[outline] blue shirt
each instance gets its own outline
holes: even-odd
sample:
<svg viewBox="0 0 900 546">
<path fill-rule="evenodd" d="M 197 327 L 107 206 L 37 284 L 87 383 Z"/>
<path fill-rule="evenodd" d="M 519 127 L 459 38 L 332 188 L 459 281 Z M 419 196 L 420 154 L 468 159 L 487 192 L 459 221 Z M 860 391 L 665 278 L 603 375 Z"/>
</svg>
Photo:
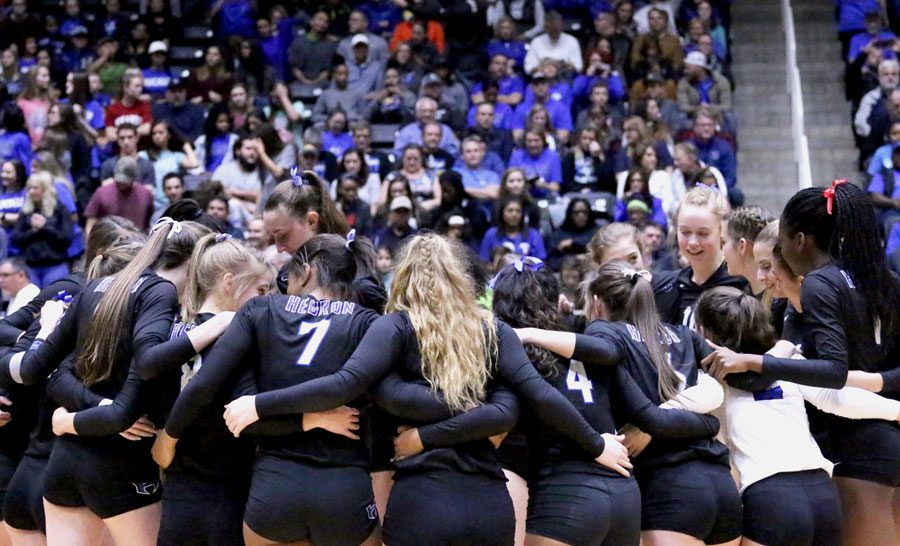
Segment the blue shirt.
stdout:
<svg viewBox="0 0 900 546">
<path fill-rule="evenodd" d="M 402 11 L 391 1 L 368 0 L 357 7 L 366 14 L 369 22 L 369 30 L 375 34 L 382 35 L 387 32 L 392 32 L 398 23 L 402 22 Z"/>
<path fill-rule="evenodd" d="M 694 85 L 697 90 L 700 96 L 700 104 L 709 104 L 709 91 L 713 86 L 715 82 L 712 78 L 707 78 L 707 79 Z"/>
<path fill-rule="evenodd" d="M 519 69 L 523 66 L 525 57 L 527 53 L 526 44 L 521 41 L 503 41 L 496 39 L 492 39 L 487 46 L 487 55 L 489 59 L 496 55 L 501 54 L 514 61 L 514 67 Z"/>
<path fill-rule="evenodd" d="M 560 130 L 572 131 L 573 125 L 571 114 L 569 109 L 563 104 L 559 102 L 548 100 L 544 105 L 548 112 L 551 124 L 555 129 Z M 526 99 L 516 108 L 512 128 L 522 130 L 525 128 L 527 119 L 534 102 L 529 103 Z"/>
<path fill-rule="evenodd" d="M 870 160 L 867 169 L 867 173 L 871 178 L 885 168 L 891 169 L 893 167 L 892 160 L 892 156 L 893 148 L 899 144 L 885 144 L 877 149 Z"/>
<path fill-rule="evenodd" d="M 707 143 L 696 139 L 692 142 L 697 146 L 699 159 L 708 165 L 715 167 L 720 170 L 726 183 L 729 188 L 733 187 L 736 183 L 737 165 L 736 157 L 731 145 L 722 139 L 717 137 L 713 137 Z"/>
<path fill-rule="evenodd" d="M 894 33 L 889 30 L 883 30 L 877 37 L 871 35 L 866 32 L 855 35 L 849 42 L 847 62 L 852 63 L 869 43 L 872 41 L 891 40 L 896 37 Z M 879 48 L 884 52 L 891 48 L 886 47 Z"/>
<path fill-rule="evenodd" d="M 514 121 L 515 113 L 511 107 L 507 104 L 498 102 L 494 106 L 495 110 L 494 115 L 494 127 L 506 130 L 511 130 Z M 476 125 L 477 105 L 473 104 L 469 109 L 467 116 L 467 127 L 473 127 Z"/>
<path fill-rule="evenodd" d="M 900 223 L 894 223 L 889 234 L 887 242 L 885 251 L 886 255 L 890 255 L 894 252 L 900 249 Z"/>
<path fill-rule="evenodd" d="M 156 97 L 160 97 L 164 95 L 172 78 L 171 73 L 166 69 L 162 70 L 158 70 L 151 68 L 147 68 L 142 70 L 145 92 Z"/>
<path fill-rule="evenodd" d="M 552 85 L 549 90 L 548 97 L 548 102 L 552 101 L 561 103 L 571 110 L 573 97 L 572 88 L 568 83 L 560 81 Z M 528 86 L 525 91 L 523 103 L 534 104 L 535 98 L 533 93 L 532 86 Z"/>
<path fill-rule="evenodd" d="M 248 38 L 256 36 L 256 28 L 254 16 L 254 8 L 252 4 L 249 0 L 226 0 L 223 3 L 219 12 L 219 31 L 222 36 L 237 36 Z"/>
<path fill-rule="evenodd" d="M 576 105 L 582 105 L 587 106 L 590 101 L 590 96 L 591 90 L 596 83 L 601 82 L 605 82 L 609 91 L 609 100 L 611 103 L 623 101 L 626 97 L 626 93 L 624 84 L 621 77 L 618 72 L 612 72 L 609 78 L 605 80 L 599 76 L 578 75 L 573 82 L 572 89 L 573 99 Z"/>
<path fill-rule="evenodd" d="M 867 189 L 868 193 L 884 194 L 885 188 L 883 174 L 879 171 L 872 178 Z M 895 182 L 892 195 L 886 196 L 893 199 L 900 197 L 900 184 L 897 183 L 897 177 L 900 172 L 896 169 L 892 169 Z"/>
<path fill-rule="evenodd" d="M 464 188 L 469 189 L 484 189 L 491 186 L 498 186 L 500 183 L 500 178 L 496 172 L 481 167 L 473 170 L 464 164 L 462 166 L 452 169 L 461 175 Z"/>
<path fill-rule="evenodd" d="M 348 132 L 340 133 L 336 134 L 329 131 L 324 131 L 321 133 L 322 141 L 322 149 L 332 153 L 336 158 L 340 158 L 344 153 L 347 150 L 354 146 L 352 135 Z"/>
<path fill-rule="evenodd" d="M 30 138 L 25 132 L 18 132 L 16 133 L 0 133 L 0 160 L 5 161 L 16 159 L 20 160 L 24 164 L 27 173 L 31 173 L 32 147 Z"/>
<path fill-rule="evenodd" d="M 838 8 L 838 17 L 837 26 L 839 32 L 844 32 L 858 30 L 866 30 L 864 19 L 867 12 L 880 11 L 881 6 L 878 0 L 836 0 L 836 4 Z"/>
<path fill-rule="evenodd" d="M 509 237 L 506 233 L 501 233 L 497 227 L 492 227 L 486 232 L 480 248 L 480 257 L 486 261 L 490 260 L 493 249 L 503 246 L 509 249 L 514 253 L 521 256 L 530 256 L 538 258 L 542 260 L 546 259 L 546 252 L 543 240 L 539 232 L 532 228 L 526 228 L 525 232 L 517 234 L 513 237 Z"/>
<path fill-rule="evenodd" d="M 525 94 L 525 85 L 522 79 L 514 75 L 503 77 L 498 83 L 498 97 L 507 97 L 515 93 Z M 483 84 L 480 82 L 474 84 L 471 90 L 471 97 L 483 91 Z"/>
<path fill-rule="evenodd" d="M 509 168 L 518 167 L 524 170 L 527 178 L 543 177 L 544 180 L 549 183 L 562 183 L 561 165 L 559 156 L 555 151 L 545 148 L 540 156 L 534 157 L 530 155 L 524 148 L 516 148 L 512 154 L 509 163 Z M 532 188 L 532 194 L 536 197 L 542 197 L 546 196 L 548 192 L 542 189 Z"/>
</svg>

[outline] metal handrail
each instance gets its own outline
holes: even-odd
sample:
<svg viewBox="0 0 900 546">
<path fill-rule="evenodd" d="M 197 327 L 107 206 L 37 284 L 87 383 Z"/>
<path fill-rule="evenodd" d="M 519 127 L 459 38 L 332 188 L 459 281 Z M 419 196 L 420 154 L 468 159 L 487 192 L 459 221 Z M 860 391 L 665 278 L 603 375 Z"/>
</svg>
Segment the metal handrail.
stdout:
<svg viewBox="0 0 900 546">
<path fill-rule="evenodd" d="M 794 159 L 797 164 L 798 178 L 798 185 L 800 189 L 812 186 L 812 181 L 808 140 L 805 130 L 804 107 L 800 74 L 797 64 L 797 47 L 793 13 L 790 0 L 782 0 L 782 14 L 786 47 L 786 68 L 787 90 L 791 100 L 792 136 L 794 151 Z"/>
</svg>

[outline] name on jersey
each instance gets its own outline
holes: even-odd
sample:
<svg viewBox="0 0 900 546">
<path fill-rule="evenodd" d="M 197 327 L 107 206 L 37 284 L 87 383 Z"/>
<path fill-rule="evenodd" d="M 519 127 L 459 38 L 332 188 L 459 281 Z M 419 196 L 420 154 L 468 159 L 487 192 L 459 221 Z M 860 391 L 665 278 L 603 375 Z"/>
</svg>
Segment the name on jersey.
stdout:
<svg viewBox="0 0 900 546">
<path fill-rule="evenodd" d="M 335 315 L 349 315 L 353 313 L 355 309 L 355 303 L 343 301 L 319 300 L 308 298 L 303 298 L 296 296 L 290 296 L 285 306 L 285 310 L 292 313 L 314 316 Z"/>
</svg>

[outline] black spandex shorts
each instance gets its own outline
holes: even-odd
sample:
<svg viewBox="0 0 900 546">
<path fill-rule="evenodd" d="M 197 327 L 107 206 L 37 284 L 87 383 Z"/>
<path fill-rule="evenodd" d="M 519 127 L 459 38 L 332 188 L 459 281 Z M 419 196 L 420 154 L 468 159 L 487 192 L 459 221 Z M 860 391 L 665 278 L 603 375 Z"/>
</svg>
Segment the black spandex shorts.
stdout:
<svg viewBox="0 0 900 546">
<path fill-rule="evenodd" d="M 249 476 L 242 478 L 237 477 L 217 479 L 203 477 L 193 474 L 166 474 L 162 499 L 162 514 L 157 546 L 244 546 L 242 523 L 249 487 Z"/>
<path fill-rule="evenodd" d="M 291 542 L 307 539 L 318 546 L 339 546 L 361 543 L 371 535 L 379 521 L 369 472 L 361 467 L 336 467 L 318 466 L 261 454 L 255 462 L 244 520 L 255 533 L 269 540 L 280 542 Z"/>
<path fill-rule="evenodd" d="M 0 452 L 0 506 L 2 504 L 11 480 L 18 465 L 18 460 L 15 459 L 4 453 Z"/>
<path fill-rule="evenodd" d="M 893 421 L 869 420 L 839 420 L 832 429 L 830 436 L 832 443 L 832 461 L 836 463 L 834 470 L 835 477 L 852 478 L 876 483 L 892 487 L 900 487 L 900 425 Z"/>
<path fill-rule="evenodd" d="M 9 484 L 3 506 L 3 519 L 10 527 L 24 531 L 45 530 L 45 520 L 43 504 L 43 494 L 46 468 L 48 463 L 48 459 L 24 456 L 20 462 Z"/>
<path fill-rule="evenodd" d="M 800 472 L 780 473 L 751 484 L 743 493 L 744 518 L 743 536 L 758 543 L 768 546 L 837 546 L 841 543 L 842 519 L 840 501 L 837 490 L 828 474 L 823 470 L 809 470 Z"/>
<path fill-rule="evenodd" d="M 620 477 L 608 477 L 586 472 L 576 472 L 569 469 L 542 469 L 538 476 L 530 482 L 527 525 L 527 533 L 574 545 L 619 546 L 637 546 L 640 542 L 640 492 L 635 479 Z"/>
<path fill-rule="evenodd" d="M 728 468 L 718 464 L 701 461 L 691 461 L 680 464 L 643 471 L 638 478 L 642 499 L 642 531 L 660 530 L 676 532 L 692 536 L 708 544 L 717 544 L 730 541 L 741 536 L 743 520 L 741 498 Z"/>
<path fill-rule="evenodd" d="M 85 507 L 103 520 L 157 503 L 161 498 L 161 486 L 158 466 L 152 461 L 149 451 L 149 442 L 143 441 L 125 449 L 115 449 L 103 444 L 113 444 L 119 440 L 112 438 L 99 442 L 93 440 L 71 439 L 65 436 L 56 439 L 46 471 L 44 498 L 52 504 L 65 507 Z"/>
<path fill-rule="evenodd" d="M 371 410 L 371 418 L 370 422 L 371 432 L 370 448 L 371 462 L 371 473 L 396 470 L 392 462 L 394 455 L 393 437 L 397 435 L 398 422 L 396 418 L 385 411 L 373 406 Z"/>
<path fill-rule="evenodd" d="M 431 471 L 422 473 L 397 475 L 389 498 L 384 521 L 383 540 L 387 546 L 457 546 L 466 545 L 493 546 L 508 546 L 514 542 L 515 526 L 515 516 L 513 506 L 504 480 L 481 475 L 447 471 Z"/>
</svg>

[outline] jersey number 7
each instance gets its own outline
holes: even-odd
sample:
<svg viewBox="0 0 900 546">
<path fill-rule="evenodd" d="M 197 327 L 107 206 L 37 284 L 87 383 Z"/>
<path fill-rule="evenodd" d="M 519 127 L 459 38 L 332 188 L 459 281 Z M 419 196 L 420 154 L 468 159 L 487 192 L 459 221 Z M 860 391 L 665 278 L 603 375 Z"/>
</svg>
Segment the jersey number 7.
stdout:
<svg viewBox="0 0 900 546">
<path fill-rule="evenodd" d="M 301 323 L 298 333 L 300 337 L 311 335 L 297 361 L 297 365 L 304 366 L 310 366 L 320 345 L 324 339 L 330 325 L 330 319 L 314 322 L 305 322 Z"/>
</svg>

